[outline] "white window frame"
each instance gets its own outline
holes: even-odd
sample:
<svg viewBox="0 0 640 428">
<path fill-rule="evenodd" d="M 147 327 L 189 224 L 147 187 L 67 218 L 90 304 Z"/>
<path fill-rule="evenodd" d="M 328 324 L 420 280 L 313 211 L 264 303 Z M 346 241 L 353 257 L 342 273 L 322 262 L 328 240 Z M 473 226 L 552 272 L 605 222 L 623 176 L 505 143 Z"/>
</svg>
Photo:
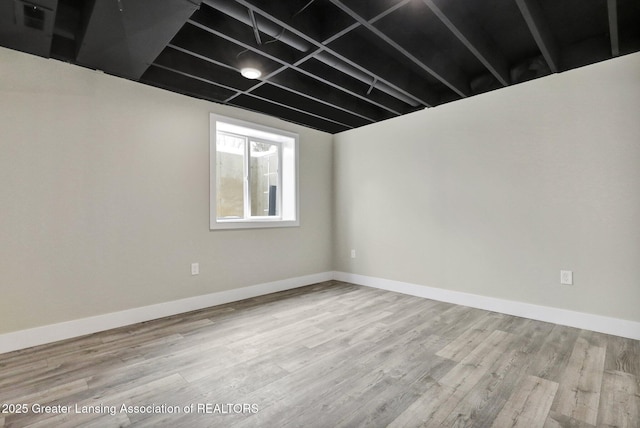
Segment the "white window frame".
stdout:
<svg viewBox="0 0 640 428">
<path fill-rule="evenodd" d="M 298 134 L 216 114 L 210 113 L 210 230 L 229 229 L 291 227 L 299 226 L 299 190 L 298 167 L 299 161 Z M 279 149 L 278 153 L 279 172 L 278 176 L 279 186 L 277 196 L 278 216 L 251 216 L 243 218 L 217 218 L 217 176 L 216 171 L 217 161 L 217 136 L 219 127 L 224 133 L 247 137 L 247 141 L 253 141 L 277 145 Z M 244 198 L 244 211 L 250 213 L 249 177 L 250 171 L 246 170 L 250 161 L 249 142 L 245 143 L 245 179 L 243 188 Z M 232 126 L 236 131 L 226 129 Z M 289 154 L 285 160 L 285 151 Z M 291 159 L 291 151 L 293 151 L 293 159 Z"/>
</svg>

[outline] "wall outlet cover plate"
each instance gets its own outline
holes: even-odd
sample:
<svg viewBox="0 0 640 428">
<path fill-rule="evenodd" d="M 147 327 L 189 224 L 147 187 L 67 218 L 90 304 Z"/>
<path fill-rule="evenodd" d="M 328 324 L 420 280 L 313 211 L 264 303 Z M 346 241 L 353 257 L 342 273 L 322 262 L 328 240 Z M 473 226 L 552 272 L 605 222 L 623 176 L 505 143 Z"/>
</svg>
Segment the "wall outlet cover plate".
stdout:
<svg viewBox="0 0 640 428">
<path fill-rule="evenodd" d="M 561 270 L 560 275 L 560 283 L 564 285 L 572 285 L 573 283 L 573 275 L 572 271 Z"/>
</svg>

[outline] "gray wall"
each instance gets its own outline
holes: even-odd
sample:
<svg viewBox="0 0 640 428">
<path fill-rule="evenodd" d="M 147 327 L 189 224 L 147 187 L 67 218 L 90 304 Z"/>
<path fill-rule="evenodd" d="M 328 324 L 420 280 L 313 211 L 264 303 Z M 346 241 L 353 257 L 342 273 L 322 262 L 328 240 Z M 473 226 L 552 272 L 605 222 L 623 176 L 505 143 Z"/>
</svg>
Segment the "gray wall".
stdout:
<svg viewBox="0 0 640 428">
<path fill-rule="evenodd" d="M 640 289 L 640 53 L 460 101 L 333 136 L 256 114 L 197 100 L 61 63 L 0 48 L 0 334 L 54 323 L 319 272 L 337 270 L 639 321 Z M 209 232 L 208 228 L 209 188 L 209 116 L 210 111 L 300 133 L 301 228 Z M 575 286 L 559 286 L 559 269 L 573 269 Z M 190 262 L 201 263 L 201 275 L 190 277 Z M 349 249 L 357 249 L 357 259 L 349 258 Z"/>
<path fill-rule="evenodd" d="M 0 333 L 39 326 L 220 291 L 331 270 L 332 136 L 272 118 L 194 99 L 55 61 L 0 48 Z M 300 228 L 209 232 L 209 112 L 213 112 L 300 133 Z M 200 262 L 200 276 L 190 276 L 190 262 Z"/>
<path fill-rule="evenodd" d="M 340 271 L 632 320 L 640 322 L 640 54 L 635 54 L 467 99 L 336 135 L 334 139 L 335 199 L 334 267 Z M 559 286 L 559 270 L 574 270 L 574 286 Z M 357 249 L 357 258 L 350 259 L 349 249 Z"/>
</svg>

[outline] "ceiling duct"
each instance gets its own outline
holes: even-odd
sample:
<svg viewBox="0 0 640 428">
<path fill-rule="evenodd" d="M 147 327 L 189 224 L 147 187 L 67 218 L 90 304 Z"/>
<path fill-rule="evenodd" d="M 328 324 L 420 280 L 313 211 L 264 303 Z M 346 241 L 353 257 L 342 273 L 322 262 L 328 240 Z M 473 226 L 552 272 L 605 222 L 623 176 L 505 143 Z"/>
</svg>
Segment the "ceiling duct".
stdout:
<svg viewBox="0 0 640 428">
<path fill-rule="evenodd" d="M 36 5 L 34 5 L 17 2 L 19 6 L 15 9 L 16 13 L 16 22 L 20 22 L 25 26 L 41 31 L 45 31 L 45 23 L 47 22 L 45 9 Z"/>
<path fill-rule="evenodd" d="M 185 0 L 140 0 L 125 2 L 95 0 L 92 11 L 77 57 L 77 63 L 89 67 L 102 70 L 107 73 L 135 80 L 139 79 L 148 67 L 186 22 L 200 4 Z"/>
<path fill-rule="evenodd" d="M 274 38 L 302 52 L 306 52 L 310 50 L 312 45 L 303 39 L 289 32 L 287 32 L 281 27 L 266 19 L 258 14 L 254 14 L 257 30 Z M 250 15 L 248 9 L 235 2 L 223 0 L 204 0 L 203 3 L 249 26 L 254 26 Z"/>
<path fill-rule="evenodd" d="M 48 58 L 50 54 L 56 12 L 58 0 L 44 0 L 30 1 L 14 0 L 0 2 L 0 44 L 3 46 Z"/>
<path fill-rule="evenodd" d="M 414 107 L 420 105 L 417 101 L 407 96 L 383 83 L 376 80 L 376 78 L 340 60 L 325 52 L 321 52 L 315 55 L 315 58 L 324 63 L 348 75 L 369 85 L 370 85 L 370 89 L 375 88 L 408 104 Z"/>
</svg>

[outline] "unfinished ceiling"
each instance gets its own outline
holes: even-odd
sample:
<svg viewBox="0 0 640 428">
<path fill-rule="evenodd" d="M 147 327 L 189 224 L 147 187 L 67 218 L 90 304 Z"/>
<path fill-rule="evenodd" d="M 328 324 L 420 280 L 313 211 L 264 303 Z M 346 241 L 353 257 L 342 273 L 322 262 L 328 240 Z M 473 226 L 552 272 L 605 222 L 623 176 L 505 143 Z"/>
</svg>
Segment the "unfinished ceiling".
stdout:
<svg viewBox="0 0 640 428">
<path fill-rule="evenodd" d="M 419 110 L 640 50 L 640 0 L 293 0 L 0 0 L 0 45 L 38 55 L 72 63 L 191 96 L 259 112 L 332 133 L 343 131 Z M 254 81 L 239 75 L 242 67 L 258 68 L 263 75 Z"/>
</svg>

